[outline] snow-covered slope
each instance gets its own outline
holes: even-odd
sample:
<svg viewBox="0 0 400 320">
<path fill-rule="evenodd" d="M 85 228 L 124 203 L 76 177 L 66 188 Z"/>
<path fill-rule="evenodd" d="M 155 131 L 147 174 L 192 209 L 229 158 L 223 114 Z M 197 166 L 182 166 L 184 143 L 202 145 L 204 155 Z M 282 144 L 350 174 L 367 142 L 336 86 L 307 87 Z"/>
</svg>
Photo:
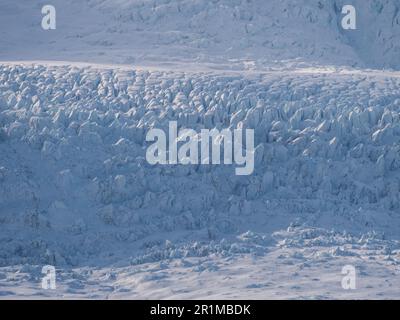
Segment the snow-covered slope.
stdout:
<svg viewBox="0 0 400 320">
<path fill-rule="evenodd" d="M 57 30 L 43 31 L 40 25 L 42 17 L 41 8 L 45 3 L 41 1 L 24 1 L 2 0 L 0 4 L 0 60 L 66 60 L 182 67 L 199 67 L 200 63 L 212 68 L 225 69 L 258 69 L 270 66 L 311 65 L 338 65 L 393 68 L 398 69 L 400 65 L 400 25 L 399 4 L 397 0 L 229 0 L 87 0 L 51 0 L 57 11 Z M 353 4 L 357 11 L 357 30 L 343 30 L 341 26 L 341 9 L 344 4 Z"/>
</svg>

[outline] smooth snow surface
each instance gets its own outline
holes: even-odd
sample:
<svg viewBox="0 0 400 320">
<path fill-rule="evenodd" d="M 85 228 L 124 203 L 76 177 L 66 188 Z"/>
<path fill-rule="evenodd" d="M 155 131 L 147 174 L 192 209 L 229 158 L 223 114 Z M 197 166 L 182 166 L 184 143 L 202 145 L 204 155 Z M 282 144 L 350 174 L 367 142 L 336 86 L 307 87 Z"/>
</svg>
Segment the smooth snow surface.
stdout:
<svg viewBox="0 0 400 320">
<path fill-rule="evenodd" d="M 0 1 L 0 298 L 155 298 L 168 299 L 195 298 L 314 299 L 339 298 L 399 298 L 400 265 L 400 71 L 400 4 L 396 1 L 350 1 L 357 9 L 358 30 L 345 32 L 340 27 L 342 1 L 252 1 L 228 0 L 220 1 L 180 0 L 148 1 L 124 0 L 51 1 L 57 9 L 57 30 L 45 31 L 40 28 L 42 1 Z M 249 176 L 237 176 L 232 165 L 149 165 L 145 158 L 146 149 L 145 134 L 151 128 L 168 128 L 169 121 L 177 121 L 180 128 L 200 129 L 245 128 L 255 129 L 255 172 Z M 41 266 L 49 264 L 57 268 L 57 290 L 41 289 Z M 357 290 L 342 290 L 342 266 L 353 265 L 357 271 Z"/>
</svg>

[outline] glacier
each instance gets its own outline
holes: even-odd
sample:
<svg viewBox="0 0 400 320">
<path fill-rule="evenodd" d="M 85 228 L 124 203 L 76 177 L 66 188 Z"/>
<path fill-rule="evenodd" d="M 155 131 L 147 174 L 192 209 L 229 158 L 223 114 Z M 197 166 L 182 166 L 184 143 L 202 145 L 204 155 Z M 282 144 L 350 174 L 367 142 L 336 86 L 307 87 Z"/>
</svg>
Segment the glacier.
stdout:
<svg viewBox="0 0 400 320">
<path fill-rule="evenodd" d="M 347 33 L 340 28 L 340 9 L 346 1 L 202 1 L 174 0 L 152 1 L 124 0 L 52 1 L 57 9 L 57 30 L 46 32 L 40 29 L 40 3 L 3 1 L 0 5 L 0 171 L 0 298 L 95 298 L 226 299 L 248 298 L 261 299 L 397 298 L 400 281 L 400 78 L 399 3 L 389 0 L 351 1 L 356 8 L 358 29 Z M 247 176 L 235 176 L 235 165 L 152 165 L 146 161 L 146 133 L 155 127 L 168 131 L 169 121 L 176 121 L 179 129 L 255 129 L 254 172 Z M 340 284 L 342 267 L 350 264 L 358 268 L 358 290 L 343 290 Z M 40 286 L 43 265 L 54 265 L 57 270 L 57 290 L 43 290 Z"/>
</svg>

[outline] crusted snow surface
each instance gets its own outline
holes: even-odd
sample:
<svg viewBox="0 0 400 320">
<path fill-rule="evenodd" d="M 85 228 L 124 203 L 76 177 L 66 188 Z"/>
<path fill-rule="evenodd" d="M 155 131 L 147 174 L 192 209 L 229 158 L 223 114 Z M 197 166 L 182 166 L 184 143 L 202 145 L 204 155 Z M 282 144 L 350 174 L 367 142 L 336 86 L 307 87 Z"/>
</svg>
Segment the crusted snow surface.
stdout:
<svg viewBox="0 0 400 320">
<path fill-rule="evenodd" d="M 400 78 L 398 73 L 347 70 L 322 72 L 316 69 L 258 73 L 157 71 L 130 67 L 7 63 L 0 66 L 0 293 L 3 297 L 202 298 L 303 298 L 395 298 L 399 282 L 400 178 Z M 167 128 L 170 120 L 176 120 L 180 128 L 251 128 L 255 130 L 255 170 L 251 176 L 237 176 L 231 165 L 149 165 L 145 158 L 147 144 L 144 138 L 150 128 Z M 341 267 L 349 263 L 358 268 L 360 284 L 357 290 L 349 292 L 341 288 Z M 53 292 L 40 289 L 41 267 L 46 264 L 57 266 L 58 289 Z"/>
</svg>

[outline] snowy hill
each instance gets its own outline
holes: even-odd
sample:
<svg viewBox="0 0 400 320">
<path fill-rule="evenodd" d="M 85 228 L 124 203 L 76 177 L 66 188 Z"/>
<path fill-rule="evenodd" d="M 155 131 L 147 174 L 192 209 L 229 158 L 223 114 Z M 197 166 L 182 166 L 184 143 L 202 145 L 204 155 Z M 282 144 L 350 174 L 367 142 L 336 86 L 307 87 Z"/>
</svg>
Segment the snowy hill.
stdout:
<svg viewBox="0 0 400 320">
<path fill-rule="evenodd" d="M 394 0 L 349 1 L 173 0 L 153 1 L 123 0 L 51 1 L 57 10 L 57 30 L 45 31 L 40 28 L 42 1 L 0 1 L 0 297 L 147 298 L 398 298 L 400 251 L 400 72 L 400 4 Z M 177 121 L 179 129 L 248 128 L 255 130 L 255 170 L 250 176 L 236 176 L 233 165 L 150 165 L 146 160 L 146 133 L 153 128 L 167 129 L 169 121 Z M 361 280 L 357 291 L 343 291 L 340 285 L 342 266 L 355 265 Z M 41 267 L 47 263 L 57 268 L 58 290 L 43 291 L 40 287 Z M 357 8 L 357 30 L 341 29 L 341 6 L 350 3 Z"/>
</svg>

